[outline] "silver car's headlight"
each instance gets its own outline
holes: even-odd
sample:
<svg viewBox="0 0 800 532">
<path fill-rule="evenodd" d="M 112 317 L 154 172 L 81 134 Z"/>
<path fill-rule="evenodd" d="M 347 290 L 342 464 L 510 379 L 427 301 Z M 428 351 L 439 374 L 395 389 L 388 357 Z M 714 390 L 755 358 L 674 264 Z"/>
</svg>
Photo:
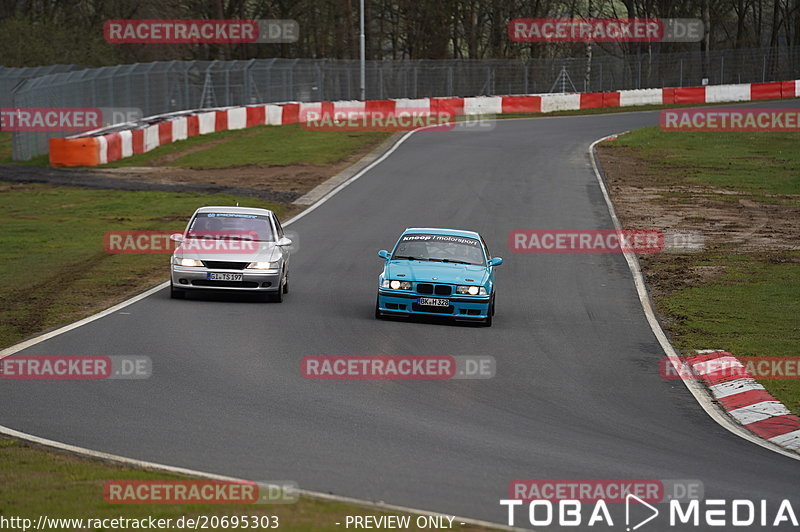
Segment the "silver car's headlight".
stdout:
<svg viewBox="0 0 800 532">
<path fill-rule="evenodd" d="M 199 260 L 175 257 L 174 260 L 174 264 L 179 266 L 186 267 L 204 267 L 203 263 Z"/>
<path fill-rule="evenodd" d="M 487 292 L 484 286 L 478 286 L 458 285 L 456 291 L 458 294 L 481 295 L 487 295 Z"/>
<path fill-rule="evenodd" d="M 250 269 L 269 270 L 274 269 L 278 269 L 280 266 L 280 262 L 275 262 L 255 261 L 248 264 L 247 268 Z"/>
<path fill-rule="evenodd" d="M 412 290 L 412 284 L 410 281 L 390 280 L 383 280 L 381 287 L 384 288 L 389 288 L 397 290 Z"/>
</svg>

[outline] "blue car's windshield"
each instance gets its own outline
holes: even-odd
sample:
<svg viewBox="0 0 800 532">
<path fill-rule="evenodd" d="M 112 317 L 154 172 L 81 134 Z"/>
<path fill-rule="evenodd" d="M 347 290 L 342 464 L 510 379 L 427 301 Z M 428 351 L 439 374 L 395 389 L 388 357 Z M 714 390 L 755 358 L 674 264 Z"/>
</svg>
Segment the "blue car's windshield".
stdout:
<svg viewBox="0 0 800 532">
<path fill-rule="evenodd" d="M 392 256 L 392 260 L 415 260 L 465 264 L 486 266 L 486 261 L 480 240 L 472 238 L 448 235 L 422 234 L 408 234 L 402 236 L 395 248 Z"/>
</svg>

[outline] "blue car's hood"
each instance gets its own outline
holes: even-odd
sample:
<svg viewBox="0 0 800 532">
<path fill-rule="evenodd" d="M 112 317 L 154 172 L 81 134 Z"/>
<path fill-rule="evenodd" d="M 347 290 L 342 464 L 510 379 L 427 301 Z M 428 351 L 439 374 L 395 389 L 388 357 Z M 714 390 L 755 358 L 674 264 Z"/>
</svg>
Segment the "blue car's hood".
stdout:
<svg viewBox="0 0 800 532">
<path fill-rule="evenodd" d="M 385 266 L 385 279 L 403 279 L 411 281 L 428 282 L 433 281 L 446 284 L 460 284 L 483 285 L 488 279 L 488 268 L 483 266 L 451 263 L 420 261 L 400 260 L 396 261 L 388 261 Z"/>
</svg>

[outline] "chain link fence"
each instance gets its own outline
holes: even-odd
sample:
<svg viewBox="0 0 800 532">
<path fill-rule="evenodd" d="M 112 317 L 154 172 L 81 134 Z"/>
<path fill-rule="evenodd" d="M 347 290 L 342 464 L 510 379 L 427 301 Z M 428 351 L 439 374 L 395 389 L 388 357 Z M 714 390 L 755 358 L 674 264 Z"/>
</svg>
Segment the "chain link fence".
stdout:
<svg viewBox="0 0 800 532">
<path fill-rule="evenodd" d="M 3 107 L 67 107 L 136 108 L 145 116 L 197 108 L 208 108 L 271 102 L 353 100 L 360 98 L 359 62 L 354 60 L 306 59 L 254 59 L 247 61 L 178 61 L 135 64 L 88 69 L 67 65 L 37 69 L 0 69 L 0 101 Z M 799 48 L 716 50 L 704 55 L 699 52 L 570 58 L 564 59 L 366 61 L 366 94 L 368 99 L 525 94 L 556 92 L 593 92 L 645 88 L 695 86 L 703 84 L 743 83 L 800 79 L 800 52 Z M 49 137 L 67 136 L 69 132 L 15 132 L 13 136 L 13 156 L 16 161 L 47 153 Z"/>
<path fill-rule="evenodd" d="M 8 108 L 13 106 L 13 96 L 15 91 L 25 80 L 50 74 L 86 68 L 78 65 L 50 65 L 48 66 L 16 68 L 12 68 L 0 66 L 0 108 Z"/>
</svg>

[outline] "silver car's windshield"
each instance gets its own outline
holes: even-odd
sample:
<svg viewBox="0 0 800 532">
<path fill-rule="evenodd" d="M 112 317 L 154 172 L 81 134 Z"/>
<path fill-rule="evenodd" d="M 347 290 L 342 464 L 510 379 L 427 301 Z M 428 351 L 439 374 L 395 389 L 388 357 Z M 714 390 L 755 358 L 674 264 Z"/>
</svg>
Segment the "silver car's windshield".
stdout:
<svg viewBox="0 0 800 532">
<path fill-rule="evenodd" d="M 192 221 L 187 231 L 186 238 L 236 239 L 251 240 L 262 242 L 274 242 L 276 239 L 268 216 L 233 213 L 198 213 Z"/>
<path fill-rule="evenodd" d="M 410 234 L 402 236 L 395 249 L 391 259 L 396 260 L 417 260 L 455 263 L 486 266 L 486 261 L 480 240 L 458 236 L 426 234 Z"/>
</svg>

